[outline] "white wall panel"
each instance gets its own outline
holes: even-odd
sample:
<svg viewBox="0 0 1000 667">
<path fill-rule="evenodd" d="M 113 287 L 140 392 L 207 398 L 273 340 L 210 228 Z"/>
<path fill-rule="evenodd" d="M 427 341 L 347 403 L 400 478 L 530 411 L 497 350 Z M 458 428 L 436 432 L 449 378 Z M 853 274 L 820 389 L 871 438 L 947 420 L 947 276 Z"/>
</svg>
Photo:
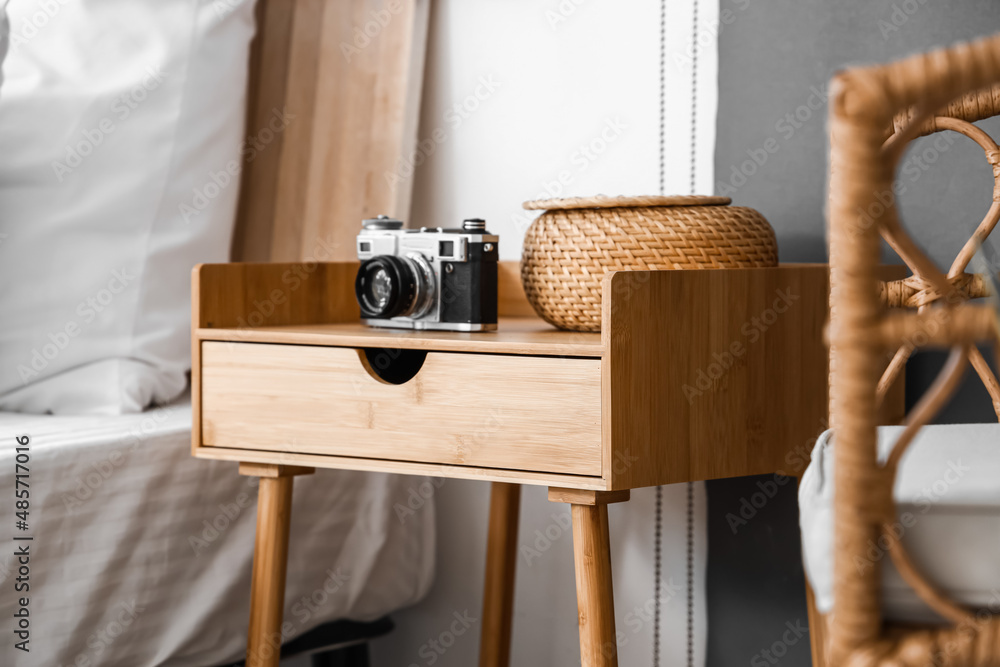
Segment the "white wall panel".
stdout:
<svg viewBox="0 0 1000 667">
<path fill-rule="evenodd" d="M 550 196 L 657 193 L 659 186 L 660 87 L 660 3 L 634 0 L 434 0 L 418 153 L 386 178 L 415 178 L 412 224 L 423 226 L 451 225 L 465 217 L 484 217 L 501 237 L 501 258 L 519 258 L 523 234 L 534 215 L 520 209 L 523 200 Z M 435 494 L 438 517 L 438 575 L 434 589 L 421 605 L 395 615 L 397 632 L 374 645 L 374 665 L 467 667 L 476 664 L 480 628 L 476 624 L 441 654 L 430 645 L 448 631 L 455 613 L 480 617 L 489 485 L 454 480 L 445 482 Z M 567 667 L 579 664 L 571 535 L 565 529 L 568 507 L 548 503 L 543 488 L 524 488 L 512 664 L 521 667 Z M 610 507 L 617 620 L 622 665 L 651 665 L 652 631 L 653 566 L 654 489 L 634 491 L 631 502 Z M 688 193 L 690 177 L 692 3 L 671 2 L 667 8 L 665 74 L 665 192 Z M 686 641 L 686 488 L 681 484 L 664 490 L 662 666 L 684 665 Z M 696 171 L 697 191 L 711 195 L 715 136 L 718 4 L 703 1 L 699 6 Z M 704 594 L 704 490 L 697 484 L 695 526 L 695 664 L 703 664 L 705 635 Z"/>
</svg>

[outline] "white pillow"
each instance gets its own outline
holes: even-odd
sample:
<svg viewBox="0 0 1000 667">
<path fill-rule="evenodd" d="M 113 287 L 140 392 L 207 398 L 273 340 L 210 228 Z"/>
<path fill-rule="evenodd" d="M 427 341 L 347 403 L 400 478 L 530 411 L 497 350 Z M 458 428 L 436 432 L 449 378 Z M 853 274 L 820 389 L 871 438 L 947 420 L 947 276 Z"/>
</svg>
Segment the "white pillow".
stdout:
<svg viewBox="0 0 1000 667">
<path fill-rule="evenodd" d="M 20 0 L 8 6 L 12 32 L 0 109 L 0 411 L 121 414 L 171 400 L 185 389 L 189 367 L 190 270 L 196 263 L 228 260 L 239 182 L 249 46 L 254 30 L 253 0 Z"/>
</svg>

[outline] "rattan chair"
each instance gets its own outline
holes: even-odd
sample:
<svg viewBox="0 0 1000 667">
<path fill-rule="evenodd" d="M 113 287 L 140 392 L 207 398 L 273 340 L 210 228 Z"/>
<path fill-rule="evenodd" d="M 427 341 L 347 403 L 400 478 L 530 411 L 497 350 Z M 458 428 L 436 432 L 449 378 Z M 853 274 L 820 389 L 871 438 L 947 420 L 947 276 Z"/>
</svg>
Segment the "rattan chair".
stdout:
<svg viewBox="0 0 1000 667">
<path fill-rule="evenodd" d="M 1000 218 L 1000 151 L 994 141 L 971 122 L 1000 114 L 1000 38 L 996 37 L 912 57 L 886 66 L 849 69 L 835 77 L 831 99 L 830 260 L 832 274 L 831 309 L 831 422 L 836 438 L 834 496 L 834 608 L 814 629 L 814 652 L 825 664 L 859 666 L 1000 665 L 1000 618 L 955 604 L 923 577 L 888 528 L 897 518 L 892 491 L 900 459 L 917 433 L 949 398 L 970 363 L 984 382 L 1000 414 L 1000 386 L 975 344 L 996 339 L 996 311 L 987 301 L 969 302 L 990 293 L 989 280 L 966 272 L 972 257 Z M 989 211 L 947 271 L 941 271 L 914 242 L 901 225 L 893 195 L 894 174 L 906 146 L 912 139 L 938 131 L 957 131 L 980 144 L 997 182 Z M 952 351 L 939 377 L 907 417 L 906 427 L 887 460 L 880 463 L 876 450 L 878 405 L 916 347 L 948 347 Z M 894 566 L 919 596 L 949 623 L 932 627 L 896 627 L 882 619 L 879 568 L 858 569 L 854 560 L 885 533 Z M 914 273 L 907 279 L 889 283 L 879 281 L 880 239 L 885 239 Z M 896 351 L 884 374 L 886 357 Z"/>
</svg>

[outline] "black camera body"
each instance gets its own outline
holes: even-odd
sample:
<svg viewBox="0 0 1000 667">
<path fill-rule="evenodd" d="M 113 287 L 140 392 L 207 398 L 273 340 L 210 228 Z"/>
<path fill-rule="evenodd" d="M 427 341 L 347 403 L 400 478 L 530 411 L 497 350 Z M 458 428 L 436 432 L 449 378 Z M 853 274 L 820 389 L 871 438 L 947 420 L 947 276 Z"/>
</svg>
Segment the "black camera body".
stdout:
<svg viewBox="0 0 1000 667">
<path fill-rule="evenodd" d="M 482 219 L 466 219 L 460 228 L 449 229 L 439 228 L 404 229 L 401 221 L 381 216 L 365 221 L 357 239 L 357 251 L 361 265 L 354 285 L 363 323 L 372 326 L 412 329 L 463 331 L 494 331 L 497 326 L 497 286 L 498 236 L 489 234 Z"/>
</svg>

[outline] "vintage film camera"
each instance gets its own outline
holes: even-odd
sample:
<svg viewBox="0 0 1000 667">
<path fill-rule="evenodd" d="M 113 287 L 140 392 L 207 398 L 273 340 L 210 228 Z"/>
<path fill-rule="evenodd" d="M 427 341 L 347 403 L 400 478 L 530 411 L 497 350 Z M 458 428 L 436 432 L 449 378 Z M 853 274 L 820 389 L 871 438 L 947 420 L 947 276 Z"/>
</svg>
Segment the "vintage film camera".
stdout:
<svg viewBox="0 0 1000 667">
<path fill-rule="evenodd" d="M 489 234 L 482 219 L 466 219 L 460 228 L 437 228 L 404 229 L 401 221 L 381 216 L 363 221 L 363 228 L 357 237 L 357 251 L 361 265 L 354 285 L 363 323 L 369 326 L 474 332 L 495 330 L 497 325 L 497 284 L 498 236 Z"/>
</svg>

